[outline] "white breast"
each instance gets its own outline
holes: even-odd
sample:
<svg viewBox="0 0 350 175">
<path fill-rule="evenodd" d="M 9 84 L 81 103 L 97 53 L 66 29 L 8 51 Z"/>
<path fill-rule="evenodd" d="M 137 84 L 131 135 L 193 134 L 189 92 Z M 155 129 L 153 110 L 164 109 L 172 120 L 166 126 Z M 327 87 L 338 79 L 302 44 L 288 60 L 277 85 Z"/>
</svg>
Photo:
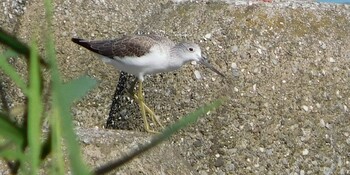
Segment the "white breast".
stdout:
<svg viewBox="0 0 350 175">
<path fill-rule="evenodd" d="M 141 57 L 126 57 L 122 58 L 116 57 L 113 59 L 111 59 L 107 57 L 102 57 L 102 59 L 105 63 L 110 64 L 114 66 L 118 69 L 138 77 L 142 76 L 146 74 L 152 74 L 171 71 L 177 69 L 178 67 L 179 66 L 174 66 L 171 60 L 169 52 L 166 48 L 153 47 L 152 49 L 151 47 L 151 52 Z"/>
</svg>

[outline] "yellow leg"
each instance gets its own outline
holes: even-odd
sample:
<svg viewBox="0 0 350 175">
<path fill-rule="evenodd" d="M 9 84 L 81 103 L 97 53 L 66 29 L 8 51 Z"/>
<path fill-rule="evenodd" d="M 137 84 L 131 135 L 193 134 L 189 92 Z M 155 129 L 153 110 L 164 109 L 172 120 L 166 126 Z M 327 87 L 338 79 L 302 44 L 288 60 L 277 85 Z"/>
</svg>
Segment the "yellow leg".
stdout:
<svg viewBox="0 0 350 175">
<path fill-rule="evenodd" d="M 159 121 L 156 117 L 154 113 L 144 102 L 142 86 L 142 81 L 139 81 L 139 83 L 138 96 L 134 95 L 135 99 L 138 103 L 140 108 L 141 114 L 143 118 L 144 122 L 145 129 L 147 132 L 156 133 L 158 133 L 155 131 L 150 129 L 150 126 L 147 119 L 146 110 L 149 115 L 150 113 L 151 120 L 155 123 L 156 123 L 163 128 L 162 124 Z"/>
<path fill-rule="evenodd" d="M 143 100 L 142 103 L 146 112 L 150 115 L 150 117 L 153 122 L 154 123 L 158 124 L 161 128 L 165 128 L 164 127 L 161 123 L 158 118 L 153 111 L 153 110 L 150 109 L 144 102 Z M 135 93 L 134 97 L 136 101 L 139 101 L 139 99 L 137 95 Z"/>
</svg>

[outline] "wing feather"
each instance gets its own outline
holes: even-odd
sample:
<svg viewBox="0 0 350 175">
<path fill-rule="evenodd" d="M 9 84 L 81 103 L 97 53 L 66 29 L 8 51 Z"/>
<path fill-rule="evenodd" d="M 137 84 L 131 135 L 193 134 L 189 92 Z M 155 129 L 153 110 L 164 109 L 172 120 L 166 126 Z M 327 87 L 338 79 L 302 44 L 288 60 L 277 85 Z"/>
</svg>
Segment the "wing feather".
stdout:
<svg viewBox="0 0 350 175">
<path fill-rule="evenodd" d="M 76 38 L 72 38 L 73 42 L 82 46 L 94 52 L 104 56 L 112 58 L 117 57 L 121 58 L 129 56 L 135 56 L 140 57 L 150 52 L 151 47 L 162 42 L 169 44 L 173 44 L 171 40 L 160 36 L 154 35 L 136 35 L 132 36 L 125 36 L 121 38 L 112 40 L 87 41 L 87 40 Z"/>
</svg>

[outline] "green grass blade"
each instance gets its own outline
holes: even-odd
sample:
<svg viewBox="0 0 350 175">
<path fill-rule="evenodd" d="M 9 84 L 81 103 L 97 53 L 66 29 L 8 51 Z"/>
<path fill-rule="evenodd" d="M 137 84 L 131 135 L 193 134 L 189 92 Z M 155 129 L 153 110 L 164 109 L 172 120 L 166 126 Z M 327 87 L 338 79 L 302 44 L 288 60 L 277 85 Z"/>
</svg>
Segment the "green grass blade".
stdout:
<svg viewBox="0 0 350 175">
<path fill-rule="evenodd" d="M 18 161 L 23 162 L 24 158 L 24 155 L 22 151 L 21 151 L 19 146 L 15 146 L 15 148 L 12 147 L 14 146 L 10 143 L 3 145 L 0 146 L 0 157 L 8 161 Z"/>
<path fill-rule="evenodd" d="M 40 71 L 38 55 L 38 51 L 36 46 L 33 42 L 31 49 L 30 55 L 29 70 L 29 82 L 28 105 L 28 143 L 30 150 L 29 154 L 28 154 L 31 167 L 31 174 L 37 174 L 40 162 L 41 136 L 41 117 L 43 110 L 43 105 L 41 99 L 41 84 Z"/>
<path fill-rule="evenodd" d="M 11 35 L 0 27 L 0 42 L 9 47 L 16 52 L 21 54 L 25 55 L 26 58 L 29 58 L 30 56 L 30 49 L 27 45 L 20 41 L 15 37 Z M 42 65 L 47 66 L 47 65 L 46 61 L 41 58 L 40 57 L 40 62 Z"/>
<path fill-rule="evenodd" d="M 45 46 L 46 55 L 48 59 L 49 66 L 51 69 L 51 82 L 52 90 L 51 88 L 52 104 L 52 110 L 51 123 L 50 121 L 51 127 L 51 148 L 53 160 L 51 168 L 51 174 L 57 174 L 61 175 L 65 174 L 64 170 L 65 166 L 63 153 L 61 145 L 62 145 L 62 136 L 63 128 L 62 123 L 62 118 L 64 118 L 66 114 L 63 110 L 61 103 L 61 96 L 65 94 L 61 92 L 61 86 L 62 86 L 58 69 L 58 66 L 56 60 L 56 56 L 55 51 L 54 42 L 52 38 L 51 28 L 52 12 L 52 5 L 51 7 L 52 2 L 49 0 L 44 0 L 47 26 L 46 32 L 44 36 L 45 40 Z"/>
<path fill-rule="evenodd" d="M 45 35 L 46 43 L 45 41 L 47 55 L 49 59 L 49 62 L 51 67 L 52 87 L 53 110 L 52 133 L 52 150 L 55 154 L 55 158 L 57 158 L 58 166 L 53 168 L 59 168 L 59 173 L 63 174 L 64 167 L 63 162 L 62 152 L 59 145 L 62 133 L 66 142 L 68 151 L 68 156 L 70 161 L 72 174 L 80 175 L 84 175 L 89 174 L 89 170 L 82 160 L 80 153 L 80 148 L 73 129 L 73 125 L 70 113 L 67 104 L 68 100 L 64 97 L 66 93 L 64 90 L 66 90 L 61 83 L 60 77 L 56 61 L 55 51 L 54 44 L 52 37 L 52 32 L 51 26 L 52 22 L 53 9 L 51 0 L 44 0 L 45 6 L 46 20 L 48 29 Z M 57 169 L 53 169 L 53 173 L 54 171 Z"/>
<path fill-rule="evenodd" d="M 0 55 L 0 69 L 2 69 L 17 85 L 22 91 L 26 96 L 28 93 L 27 87 L 25 83 L 18 73 L 17 72 L 13 67 L 13 66 L 8 63 L 7 61 L 7 57 L 5 55 L 9 56 L 7 55 L 9 54 L 2 54 L 4 55 Z"/>
<path fill-rule="evenodd" d="M 215 101 L 202 107 L 191 113 L 182 118 L 178 121 L 169 127 L 164 130 L 158 137 L 155 137 L 154 141 L 161 141 L 165 140 L 175 133 L 179 131 L 179 130 L 188 126 L 191 124 L 195 123 L 199 118 L 204 116 L 209 112 L 215 109 L 220 106 L 223 102 L 225 100 L 221 99 L 219 99 Z"/>
<path fill-rule="evenodd" d="M 66 114 L 62 110 L 60 99 L 61 93 L 60 95 L 61 82 L 57 64 L 56 61 L 55 48 L 51 30 L 53 12 L 51 0 L 44 0 L 45 9 L 46 23 L 47 29 L 44 35 L 45 41 L 45 46 L 46 55 L 48 59 L 51 69 L 52 95 L 52 117 L 51 126 L 52 130 L 51 134 L 52 142 L 51 147 L 53 158 L 53 165 L 51 169 L 51 174 L 64 174 L 64 159 L 62 149 L 61 147 L 62 133 L 63 128 L 61 124 L 61 119 Z"/>
<path fill-rule="evenodd" d="M 0 113 L 0 135 L 3 136 L 3 137 L 13 141 L 16 145 L 21 146 L 24 142 L 24 134 L 25 134 L 21 128 L 17 126 L 14 122 L 9 119 L 9 116 L 6 115 L 2 113 Z"/>
<path fill-rule="evenodd" d="M 30 50 L 29 47 L 28 47 L 17 39 L 17 38 L 12 36 L 4 30 L 1 27 L 0 30 L 0 42 L 8 46 L 15 51 L 22 54 L 27 56 L 28 58 L 30 54 Z"/>
<path fill-rule="evenodd" d="M 24 158 L 24 154 L 22 150 L 21 149 L 23 148 L 25 140 L 24 139 L 26 134 L 25 134 L 24 130 L 16 125 L 16 123 L 10 120 L 10 117 L 3 113 L 0 113 L 0 138 L 1 142 L 6 141 L 6 144 L 2 143 L 0 147 L 0 158 L 1 158 L 7 161 L 12 160 L 18 163 L 23 164 Z"/>
<path fill-rule="evenodd" d="M 57 96 L 55 92 L 54 91 L 52 95 L 53 97 L 53 103 L 51 127 L 52 128 L 51 137 L 51 147 L 52 155 L 53 159 L 51 169 L 51 173 L 49 174 L 57 174 L 59 175 L 64 174 L 64 159 L 62 150 L 61 145 L 62 135 L 61 124 L 61 120 L 60 118 L 62 114 L 60 113 L 60 109 L 58 103 Z"/>
<path fill-rule="evenodd" d="M 220 106 L 223 102 L 223 100 L 219 99 L 198 109 L 195 111 L 185 116 L 178 121 L 174 124 L 167 128 L 160 134 L 154 137 L 153 138 L 150 143 L 142 146 L 130 153 L 120 159 L 110 162 L 94 170 L 94 174 L 98 174 L 98 175 L 107 173 L 118 167 L 119 167 L 141 154 L 152 148 L 171 137 L 171 135 L 172 135 L 177 132 L 181 129 L 186 127 L 191 124 L 195 123 L 200 117 L 202 117 L 208 112 L 215 109 Z"/>
</svg>

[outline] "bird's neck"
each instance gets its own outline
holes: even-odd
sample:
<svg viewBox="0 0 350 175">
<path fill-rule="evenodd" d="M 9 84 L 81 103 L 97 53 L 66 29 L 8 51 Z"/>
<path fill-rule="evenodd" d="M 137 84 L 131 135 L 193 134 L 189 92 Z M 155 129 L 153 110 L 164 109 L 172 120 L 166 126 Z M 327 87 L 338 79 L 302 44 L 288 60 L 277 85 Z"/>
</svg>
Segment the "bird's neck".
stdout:
<svg viewBox="0 0 350 175">
<path fill-rule="evenodd" d="M 182 57 L 181 59 L 181 56 L 177 48 L 176 49 L 176 45 L 172 48 L 171 48 L 169 53 L 171 54 L 169 56 L 170 60 L 169 64 L 173 65 L 171 66 L 174 67 L 174 66 L 178 68 L 182 66 L 182 65 L 186 63 L 186 59 L 185 61 Z"/>
</svg>

